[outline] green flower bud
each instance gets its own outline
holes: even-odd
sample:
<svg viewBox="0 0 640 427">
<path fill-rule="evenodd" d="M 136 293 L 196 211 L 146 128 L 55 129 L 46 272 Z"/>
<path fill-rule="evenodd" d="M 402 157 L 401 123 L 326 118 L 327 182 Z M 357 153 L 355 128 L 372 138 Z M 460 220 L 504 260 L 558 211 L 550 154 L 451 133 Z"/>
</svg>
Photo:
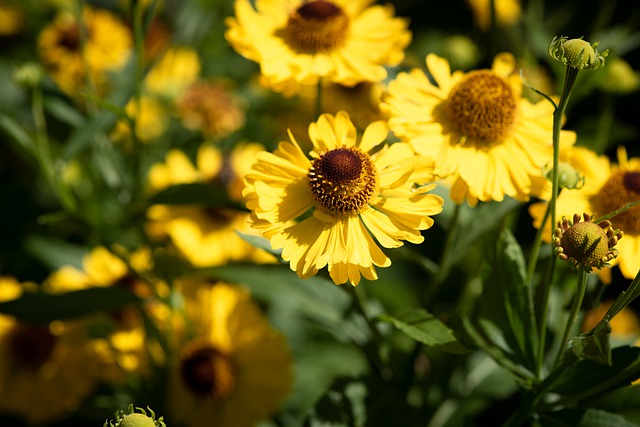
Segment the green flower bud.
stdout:
<svg viewBox="0 0 640 427">
<path fill-rule="evenodd" d="M 569 39 L 566 37 L 562 36 L 560 37 L 555 37 L 549 46 L 548 52 L 551 57 L 559 61 L 565 65 L 580 70 L 594 70 L 603 67 L 605 63 L 605 58 L 608 54 L 608 49 L 601 54 L 597 51 L 598 42 L 590 44 L 581 38 L 575 39 Z"/>
<path fill-rule="evenodd" d="M 141 412 L 135 412 L 132 404 L 130 404 L 128 408 L 128 412 L 122 411 L 117 411 L 115 414 L 115 421 L 105 422 L 103 427 L 166 427 L 162 416 L 158 419 L 155 418 L 155 413 L 149 408 L 147 408 L 151 414 L 148 416 L 145 410 L 141 408 L 136 408 Z"/>
<path fill-rule="evenodd" d="M 558 176 L 559 188 L 574 189 L 579 189 L 583 187 L 586 178 L 578 172 L 571 164 L 563 162 L 558 163 Z M 550 165 L 546 165 L 543 169 L 544 176 L 551 182 L 553 170 Z"/>
<path fill-rule="evenodd" d="M 614 248 L 618 241 L 623 235 L 622 231 L 613 229 L 609 221 L 603 221 L 597 224 L 591 222 L 591 218 L 587 213 L 583 213 L 584 222 L 580 222 L 580 215 L 575 214 L 572 221 L 564 217 L 557 224 L 553 237 L 555 247 L 554 252 L 561 260 L 569 262 L 576 268 L 581 268 L 590 273 L 593 269 L 601 269 L 618 256 L 618 250 Z"/>
<path fill-rule="evenodd" d="M 15 83 L 25 88 L 34 88 L 40 84 L 44 76 L 44 71 L 42 67 L 38 64 L 33 62 L 28 62 L 16 68 L 13 72 L 13 79 Z"/>
</svg>

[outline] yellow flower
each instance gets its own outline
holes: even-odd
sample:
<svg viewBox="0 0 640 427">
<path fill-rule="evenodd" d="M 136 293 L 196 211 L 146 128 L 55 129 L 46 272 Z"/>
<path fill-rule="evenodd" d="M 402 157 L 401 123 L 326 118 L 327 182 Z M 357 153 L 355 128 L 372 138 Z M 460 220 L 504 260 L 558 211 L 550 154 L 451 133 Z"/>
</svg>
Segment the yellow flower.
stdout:
<svg viewBox="0 0 640 427">
<path fill-rule="evenodd" d="M 500 27 L 504 27 L 517 24 L 521 15 L 521 6 L 519 0 L 467 0 L 473 12 L 476 25 L 483 31 L 488 31 L 491 25 L 492 12 L 491 9 L 491 2 L 495 3 L 494 4 L 496 20 L 496 25 Z"/>
<path fill-rule="evenodd" d="M 99 91 L 106 82 L 106 72 L 119 70 L 124 66 L 129 57 L 132 46 L 132 36 L 130 30 L 115 16 L 107 10 L 94 9 L 86 6 L 83 12 L 83 24 L 86 36 L 84 52 L 81 51 L 79 26 L 72 14 L 68 13 L 60 13 L 54 21 L 41 31 L 38 41 L 38 49 L 41 59 L 50 72 L 53 79 L 64 92 L 75 96 L 80 89 L 85 87 L 88 77 Z"/>
<path fill-rule="evenodd" d="M 11 5 L 4 4 L 0 4 L 0 37 L 14 35 L 19 33 L 24 29 L 25 15 L 23 10 Z"/>
<path fill-rule="evenodd" d="M 567 158 L 568 162 L 585 176 L 585 185 L 579 189 L 562 191 L 557 200 L 557 217 L 572 216 L 574 212 L 593 212 L 593 217 L 597 219 L 614 211 L 630 203 L 640 200 L 640 158 L 628 159 L 625 147 L 618 147 L 618 165 L 612 164 L 606 156 L 599 156 L 595 153 L 586 149 L 574 150 L 572 155 Z M 640 266 L 640 206 L 636 206 L 609 219 L 615 229 L 620 229 L 624 234 L 624 238 L 619 241 L 616 247 L 619 253 L 616 261 L 612 265 L 618 264 L 624 277 L 631 279 L 635 277 Z M 530 206 L 529 210 L 534 220 L 534 226 L 539 229 L 548 202 L 540 202 Z M 548 241 L 550 234 L 550 229 L 542 235 Z"/>
<path fill-rule="evenodd" d="M 183 256 L 192 264 L 199 267 L 223 265 L 230 261 L 274 262 L 275 258 L 266 252 L 253 247 L 238 236 L 237 231 L 247 234 L 258 234 L 248 224 L 248 214 L 229 207 L 192 205 L 170 205 L 156 204 L 147 209 L 147 219 L 146 230 L 149 236 L 155 239 L 168 238 Z M 199 147 L 195 166 L 183 152 L 175 149 L 168 152 L 164 163 L 153 165 L 149 172 L 149 182 L 152 191 L 157 191 L 172 185 L 192 183 L 211 183 L 217 180 L 229 189 L 231 195 L 238 197 L 237 182 L 244 173 L 248 160 L 239 153 L 245 149 L 243 144 L 232 152 L 227 168 L 223 168 L 225 160 L 220 150 L 209 144 L 204 144 Z M 247 153 L 249 157 L 253 157 L 259 149 L 254 146 Z"/>
<path fill-rule="evenodd" d="M 201 70 L 201 65 L 199 57 L 196 51 L 188 47 L 172 46 L 164 54 L 156 64 L 151 69 L 146 76 L 144 82 L 146 90 L 152 95 L 164 97 L 170 99 L 175 99 L 182 94 L 185 89 L 197 80 Z"/>
<path fill-rule="evenodd" d="M 513 74 L 516 60 L 511 54 L 503 53 L 495 57 L 491 69 L 477 70 L 466 73 L 457 71 L 452 74 L 447 61 L 431 53 L 426 58 L 427 66 L 437 85 L 432 84 L 422 70 L 415 69 L 408 73 L 402 73 L 391 83 L 381 106 L 389 115 L 390 128 L 399 138 L 409 141 L 417 153 L 435 157 L 436 174 L 443 176 L 452 174 L 451 198 L 458 204 L 466 199 L 472 207 L 479 201 L 502 201 L 505 195 L 524 201 L 529 198 L 535 177 L 540 177 L 542 166 L 551 160 L 552 153 L 551 140 L 554 108 L 547 101 L 534 104 L 521 96 L 522 86 L 519 75 Z M 576 136 L 573 132 L 562 131 L 561 142 L 563 146 L 573 144 Z"/>
<path fill-rule="evenodd" d="M 248 0 L 237 0 L 235 4 L 235 17 L 227 18 L 226 38 L 241 55 L 260 64 L 262 83 L 271 89 L 290 95 L 297 93 L 302 85 L 314 84 L 322 78 L 348 86 L 363 82 L 378 82 L 388 76 L 384 66 L 398 65 L 404 57 L 403 49 L 408 45 L 411 39 L 407 20 L 394 17 L 393 6 L 370 5 L 373 0 L 336 0 L 330 1 L 274 0 L 258 2 L 255 10 Z"/>
<path fill-rule="evenodd" d="M 201 287 L 195 300 L 197 304 L 192 313 L 196 334 L 179 349 L 179 356 L 171 368 L 170 385 L 168 394 L 167 409 L 172 421 L 188 427 L 194 427 L 206 424 L 222 427 L 249 427 L 273 413 L 278 409 L 290 391 L 292 383 L 292 360 L 284 337 L 270 326 L 267 320 L 245 290 L 225 284 L 219 283 L 212 286 Z"/>
<path fill-rule="evenodd" d="M 629 307 L 625 307 L 609 322 L 612 329 L 611 334 L 613 338 L 620 340 L 627 340 L 636 337 L 640 334 L 640 320 L 634 310 Z M 593 329 L 600 321 L 611 307 L 614 301 L 610 300 L 605 300 L 597 307 L 591 310 L 586 313 L 581 328 L 582 332 L 587 333 Z"/>
<path fill-rule="evenodd" d="M 99 369 L 98 360 L 92 348 L 83 323 L 76 321 L 55 321 L 48 324 L 34 324 L 18 321 L 13 317 L 0 314 L 0 412 L 12 414 L 21 417 L 30 424 L 42 424 L 59 419 L 75 411 L 85 399 L 89 397 L 99 380 Z M 0 302 L 8 301 L 19 297 L 30 284 L 21 284 L 11 277 L 0 277 Z"/>
<path fill-rule="evenodd" d="M 167 130 L 169 118 L 167 112 L 161 103 L 155 98 L 148 96 L 142 96 L 140 100 L 139 109 L 134 99 L 131 99 L 125 106 L 125 112 L 131 118 L 135 119 L 135 128 L 136 136 L 144 143 L 148 143 L 152 142 Z M 116 123 L 115 128 L 110 137 L 116 141 L 122 141 L 131 138 L 131 126 L 128 121 L 121 120 Z"/>
<path fill-rule="evenodd" d="M 125 379 L 122 372 L 137 373 L 146 373 L 148 369 L 146 350 L 148 344 L 137 308 L 127 308 L 109 313 L 109 318 L 115 327 L 104 339 L 97 339 L 92 342 L 92 347 L 103 365 L 102 377 L 109 381 L 121 381 Z M 119 286 L 130 290 L 143 298 L 151 296 L 152 291 L 149 284 L 136 277 L 136 273 L 131 271 L 123 259 L 117 256 L 102 246 L 98 246 L 84 257 L 81 270 L 71 266 L 64 266 L 51 274 L 42 286 L 45 291 L 57 293 L 97 287 Z M 142 273 L 150 268 L 150 255 L 145 248 L 130 254 L 130 261 Z M 156 315 L 158 303 L 151 300 L 144 306 L 155 320 L 161 315 Z"/>
<path fill-rule="evenodd" d="M 206 138 L 217 139 L 225 137 L 239 129 L 244 125 L 245 121 L 244 111 L 241 107 L 241 100 L 236 96 L 222 83 L 202 81 L 190 85 L 176 101 L 176 107 L 177 113 L 186 128 L 200 131 Z"/>
<path fill-rule="evenodd" d="M 282 142 L 274 153 L 262 153 L 246 178 L 245 195 L 248 207 L 252 212 L 253 226 L 262 230 L 274 249 L 283 248 L 282 256 L 300 277 L 309 278 L 327 265 L 331 277 L 337 285 L 348 281 L 354 286 L 359 283 L 361 274 L 370 280 L 378 279 L 374 266 L 387 267 L 391 262 L 372 238 L 385 248 L 400 247 L 405 239 L 412 243 L 421 243 L 424 239 L 420 232 L 432 226 L 433 221 L 429 216 L 441 212 L 443 201 L 440 197 L 426 193 L 436 185 L 414 186 L 431 180 L 432 160 L 416 155 L 407 143 L 398 143 L 380 148 L 377 152 L 369 154 L 387 138 L 388 131 L 383 121 L 374 122 L 367 127 L 360 141 L 356 142 L 356 130 L 345 111 L 334 116 L 325 114 L 309 126 L 309 135 L 314 148 L 309 160 L 291 134 L 291 142 Z M 307 213 L 311 213 L 298 223 L 297 219 Z"/>
</svg>

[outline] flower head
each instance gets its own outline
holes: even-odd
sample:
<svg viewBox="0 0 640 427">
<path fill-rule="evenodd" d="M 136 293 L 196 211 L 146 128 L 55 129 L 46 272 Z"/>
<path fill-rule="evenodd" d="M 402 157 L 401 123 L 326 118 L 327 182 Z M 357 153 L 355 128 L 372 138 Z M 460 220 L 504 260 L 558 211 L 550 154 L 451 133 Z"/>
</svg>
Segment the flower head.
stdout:
<svg viewBox="0 0 640 427">
<path fill-rule="evenodd" d="M 561 160 L 570 163 L 584 178 L 584 185 L 576 189 L 562 191 L 558 197 L 556 214 L 558 218 L 565 216 L 572 217 L 575 211 L 594 212 L 599 217 L 610 214 L 629 204 L 640 200 L 640 158 L 628 158 L 624 147 L 618 148 L 618 164 L 612 163 L 606 155 L 599 155 L 592 151 L 583 147 L 570 147 L 560 152 Z M 618 265 L 623 276 L 627 278 L 635 278 L 640 261 L 640 206 L 635 206 L 609 218 L 615 228 L 624 232 L 624 237 L 618 244 L 619 256 L 613 261 Z M 535 227 L 540 227 L 548 202 L 539 202 L 530 206 L 529 210 L 533 218 Z M 550 224 L 549 229 L 542 235 L 546 240 L 551 233 Z M 544 199 L 550 198 L 547 192 L 540 195 Z"/>
<path fill-rule="evenodd" d="M 99 382 L 100 365 L 86 330 L 86 324 L 80 320 L 56 321 L 45 323 L 31 323 L 20 321 L 9 315 L 0 314 L 0 412 L 20 417 L 30 424 L 43 424 L 62 418 L 76 410 L 81 403 L 90 396 Z M 32 283 L 20 283 L 12 277 L 0 277 L 0 302 L 10 301 L 19 297 L 26 291 L 37 286 Z"/>
<path fill-rule="evenodd" d="M 581 70 L 594 70 L 603 67 L 605 63 L 605 59 L 608 54 L 608 49 L 601 54 L 597 51 L 598 42 L 591 44 L 581 38 L 573 39 L 568 39 L 568 37 L 562 36 L 560 37 L 554 37 L 548 49 L 549 55 L 563 64 L 569 67 Z"/>
<path fill-rule="evenodd" d="M 522 81 L 514 72 L 516 64 L 512 54 L 502 53 L 495 58 L 491 69 L 476 70 L 466 73 L 460 71 L 452 72 L 447 61 L 433 54 L 426 57 L 427 66 L 437 85 L 432 84 L 423 71 L 416 68 L 409 73 L 401 73 L 390 84 L 381 107 L 389 116 L 390 129 L 404 141 L 408 141 L 416 152 L 435 158 L 436 173 L 441 176 L 451 175 L 451 197 L 458 204 L 466 199 L 473 206 L 479 201 L 502 201 L 505 195 L 526 201 L 530 195 L 534 179 L 541 176 L 542 166 L 548 162 L 552 155 L 551 140 L 553 107 L 547 102 L 532 103 L 522 96 Z M 561 138 L 563 145 L 571 145 L 575 140 L 575 133 L 562 131 Z"/>
<path fill-rule="evenodd" d="M 204 425 L 249 427 L 276 411 L 289 393 L 292 383 L 292 359 L 284 336 L 272 328 L 246 290 L 229 284 L 217 283 L 213 284 L 202 284 L 196 291 L 194 300 L 189 300 L 189 315 L 195 330 L 194 336 L 187 338 L 178 350 L 178 356 L 172 364 L 167 405 L 173 420 L 181 425 L 192 427 Z"/>
<path fill-rule="evenodd" d="M 332 280 L 338 284 L 347 282 L 357 286 L 362 274 L 371 281 L 377 278 L 374 266 L 387 267 L 391 262 L 372 238 L 385 248 L 400 247 L 404 240 L 417 244 L 425 240 L 419 231 L 431 227 L 433 221 L 430 216 L 441 212 L 443 201 L 439 196 L 427 194 L 435 185 L 422 185 L 432 180 L 433 160 L 416 155 L 407 143 L 397 143 L 374 150 L 387 138 L 388 130 L 382 121 L 372 123 L 365 129 L 362 139 L 358 142 L 355 128 L 345 111 L 335 115 L 324 114 L 308 128 L 313 149 L 308 158 L 291 134 L 291 142 L 282 142 L 274 153 L 261 153 L 252 169 L 245 177 L 247 205 L 252 211 L 253 226 L 263 231 L 274 249 L 282 248 L 282 258 L 290 262 L 290 267 L 302 278 L 310 277 L 327 265 Z"/>
<path fill-rule="evenodd" d="M 130 404 L 126 413 L 122 410 L 115 413 L 115 421 L 105 422 L 103 427 L 166 427 L 162 417 L 156 419 L 154 411 L 147 407 L 150 413 L 149 416 L 143 408 L 136 408 L 140 412 L 135 412 L 132 404 Z"/>
<path fill-rule="evenodd" d="M 107 10 L 85 7 L 83 11 L 83 21 L 79 23 L 71 13 L 60 13 L 54 21 L 43 29 L 39 36 L 38 43 L 38 51 L 46 68 L 50 71 L 53 79 L 64 92 L 75 95 L 89 77 L 99 90 L 106 82 L 106 72 L 118 70 L 124 66 L 130 54 L 133 42 L 131 32 L 120 19 Z M 81 44 L 81 30 L 86 36 L 83 52 Z"/>
<path fill-rule="evenodd" d="M 623 235 L 622 231 L 613 229 L 609 221 L 602 221 L 598 224 L 592 223 L 589 214 L 583 213 L 584 222 L 580 222 L 580 216 L 574 213 L 573 222 L 564 216 L 558 223 L 553 236 L 555 252 L 561 260 L 567 261 L 577 268 L 581 268 L 589 272 L 593 269 L 601 269 L 618 256 L 618 250 L 614 248 Z"/>
<path fill-rule="evenodd" d="M 312 85 L 321 79 L 349 86 L 362 82 L 379 82 L 387 76 L 385 66 L 396 65 L 404 58 L 403 50 L 411 40 L 407 20 L 394 17 L 394 9 L 390 6 L 370 5 L 371 0 L 333 0 L 295 1 L 277 0 L 257 2 L 255 10 L 248 0 L 236 0 L 235 5 L 235 17 L 228 18 L 226 38 L 241 55 L 260 64 L 262 81 L 267 87 L 289 95 L 297 93 L 302 85 Z"/>
</svg>

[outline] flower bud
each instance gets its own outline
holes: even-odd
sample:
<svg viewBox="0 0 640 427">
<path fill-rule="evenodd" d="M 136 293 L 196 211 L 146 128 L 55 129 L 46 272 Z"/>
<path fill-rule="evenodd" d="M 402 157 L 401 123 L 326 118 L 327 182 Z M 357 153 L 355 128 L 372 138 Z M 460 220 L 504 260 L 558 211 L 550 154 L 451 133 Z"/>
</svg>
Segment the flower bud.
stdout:
<svg viewBox="0 0 640 427">
<path fill-rule="evenodd" d="M 597 224 L 591 222 L 591 218 L 587 213 L 583 213 L 584 222 L 580 222 L 580 215 L 575 214 L 572 221 L 565 217 L 558 221 L 553 237 L 556 255 L 562 260 L 567 261 L 577 268 L 581 268 L 591 273 L 592 269 L 600 269 L 609 265 L 608 263 L 617 257 L 618 252 L 615 246 L 623 235 L 622 231 L 613 229 L 609 221 L 603 221 Z"/>
<path fill-rule="evenodd" d="M 141 412 L 135 412 L 132 404 L 130 404 L 126 414 L 123 410 L 115 412 L 115 423 L 111 420 L 108 424 L 106 420 L 103 427 L 166 427 L 162 416 L 158 419 L 155 418 L 155 413 L 149 408 L 150 415 L 147 415 L 145 410 L 141 408 L 136 408 Z"/>
<path fill-rule="evenodd" d="M 603 67 L 605 63 L 605 58 L 608 54 L 608 49 L 601 54 L 597 51 L 598 42 L 590 44 L 581 38 L 575 39 L 569 39 L 566 37 L 562 36 L 560 37 L 555 37 L 549 46 L 548 52 L 551 57 L 559 61 L 565 65 L 580 70 L 594 70 Z"/>
</svg>

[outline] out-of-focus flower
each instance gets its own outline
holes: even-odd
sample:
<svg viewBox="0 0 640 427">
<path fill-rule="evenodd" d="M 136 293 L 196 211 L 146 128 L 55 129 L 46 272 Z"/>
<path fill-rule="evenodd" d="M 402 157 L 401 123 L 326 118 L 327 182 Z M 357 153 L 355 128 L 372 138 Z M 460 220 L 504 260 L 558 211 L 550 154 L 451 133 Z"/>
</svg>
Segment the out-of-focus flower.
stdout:
<svg viewBox="0 0 640 427">
<path fill-rule="evenodd" d="M 480 50 L 473 40 L 466 36 L 457 34 L 445 38 L 441 44 L 442 54 L 449 62 L 453 69 L 468 69 L 476 66 L 481 57 Z"/>
<path fill-rule="evenodd" d="M 375 280 L 377 276 L 374 266 L 387 267 L 391 262 L 374 240 L 384 247 L 391 248 L 402 246 L 404 240 L 420 244 L 424 239 L 420 232 L 432 226 L 433 222 L 430 216 L 441 212 L 443 200 L 438 196 L 427 193 L 436 185 L 415 186 L 415 183 L 425 184 L 432 181 L 433 163 L 431 159 L 415 155 L 409 144 L 401 143 L 378 147 L 388 136 L 388 129 L 382 121 L 371 123 L 358 143 L 355 128 L 345 112 L 339 112 L 335 117 L 326 113 L 309 126 L 309 134 L 313 147 L 309 160 L 291 134 L 291 142 L 282 142 L 274 153 L 262 153 L 246 178 L 245 196 L 248 208 L 252 210 L 253 227 L 262 230 L 274 249 L 283 248 L 282 256 L 300 277 L 309 278 L 327 265 L 331 277 L 337 285 L 348 281 L 355 287 L 363 274 L 368 280 Z M 311 214 L 299 222 L 298 218 L 307 213 Z"/>
<path fill-rule="evenodd" d="M 8 4 L 0 3 L 0 37 L 15 35 L 21 32 L 24 27 L 24 12 L 18 8 Z"/>
<path fill-rule="evenodd" d="M 24 87 L 29 89 L 37 87 L 41 82 L 45 74 L 43 69 L 40 64 L 34 63 L 32 62 L 28 62 L 16 68 L 13 73 L 13 80 L 18 84 Z"/>
<path fill-rule="evenodd" d="M 620 230 L 614 230 L 609 221 L 602 221 L 597 224 L 591 221 L 591 216 L 584 212 L 582 222 L 579 214 L 573 214 L 573 220 L 564 217 L 558 221 L 553 237 L 556 255 L 562 260 L 570 263 L 574 268 L 581 268 L 589 272 L 602 269 L 618 256 L 618 252 L 615 246 L 624 235 Z"/>
<path fill-rule="evenodd" d="M 171 369 L 167 408 L 172 421 L 188 427 L 194 427 L 208 424 L 223 427 L 249 427 L 273 413 L 279 408 L 290 391 L 292 384 L 292 360 L 287 344 L 283 336 L 271 327 L 246 290 L 221 283 L 210 286 L 202 286 L 195 299 L 196 304 L 191 313 L 196 332 L 193 337 L 182 345 Z"/>
<path fill-rule="evenodd" d="M 522 83 L 518 74 L 514 74 L 515 59 L 510 53 L 496 55 L 491 70 L 477 70 L 466 73 L 458 70 L 452 74 L 447 61 L 433 54 L 426 57 L 427 66 L 437 85 L 433 85 L 422 70 L 415 69 L 408 73 L 401 73 L 389 85 L 389 89 L 380 107 L 389 114 L 390 129 L 401 139 L 409 142 L 417 153 L 434 157 L 436 168 L 435 173 L 441 176 L 452 175 L 451 198 L 458 204 L 466 199 L 472 207 L 479 201 L 502 201 L 505 195 L 521 200 L 527 200 L 530 196 L 534 180 L 540 177 L 542 167 L 552 156 L 551 138 L 553 121 L 553 106 L 546 101 L 533 104 L 522 96 Z M 561 131 L 561 145 L 572 145 L 576 137 L 573 132 Z"/>
<path fill-rule="evenodd" d="M 245 118 L 240 99 L 231 92 L 223 83 L 200 81 L 189 86 L 176 102 L 177 113 L 186 128 L 199 131 L 207 138 L 214 140 L 225 137 L 239 129 L 245 124 Z"/>
<path fill-rule="evenodd" d="M 631 67 L 628 62 L 621 58 L 615 58 L 609 61 L 603 71 L 603 75 L 598 81 L 598 86 L 602 91 L 622 95 L 631 93 L 637 91 L 640 87 L 640 74 Z"/>
<path fill-rule="evenodd" d="M 150 95 L 157 96 L 173 100 L 177 99 L 185 90 L 188 87 L 196 81 L 201 71 L 201 65 L 199 57 L 196 51 L 189 47 L 173 46 L 166 51 L 156 64 L 155 63 L 146 76 L 144 82 L 146 90 Z"/>
<path fill-rule="evenodd" d="M 81 88 L 85 88 L 88 78 L 99 92 L 106 81 L 106 72 L 119 70 L 123 67 L 130 55 L 132 46 L 132 34 L 125 24 L 109 11 L 85 7 L 83 14 L 83 23 L 78 23 L 72 14 L 65 12 L 60 13 L 53 22 L 44 28 L 38 37 L 38 51 L 44 65 L 50 72 L 53 79 L 64 92 L 75 96 Z M 81 29 L 86 37 L 83 52 L 81 44 Z"/>
<path fill-rule="evenodd" d="M 125 112 L 130 118 L 135 119 L 135 132 L 140 141 L 144 143 L 151 143 L 165 132 L 168 126 L 168 122 L 169 118 L 168 113 L 162 103 L 154 98 L 147 96 L 141 96 L 139 106 L 133 98 L 125 106 Z M 125 141 L 131 139 L 131 124 L 126 120 L 119 120 L 110 137 L 115 141 Z"/>
<path fill-rule="evenodd" d="M 606 155 L 599 156 L 590 150 L 584 149 L 573 152 L 573 158 L 569 157 L 568 161 L 584 174 L 586 184 L 577 190 L 567 190 L 560 193 L 557 200 L 557 217 L 569 216 L 576 212 L 594 212 L 594 217 L 601 217 L 640 199 L 640 158 L 627 159 L 626 148 L 618 147 L 618 165 L 612 164 Z M 625 237 L 617 245 L 619 252 L 617 262 L 624 277 L 629 278 L 635 277 L 640 263 L 640 206 L 636 206 L 609 219 L 615 228 L 623 231 Z M 539 228 L 546 209 L 547 202 L 542 202 L 531 205 L 530 213 L 534 219 L 534 227 Z M 543 236 L 547 242 L 549 233 L 545 232 Z"/>
<path fill-rule="evenodd" d="M 611 332 L 612 338 L 622 340 L 640 336 L 640 320 L 634 310 L 630 307 L 626 307 L 610 320 Z M 605 300 L 595 308 L 586 312 L 581 328 L 582 332 L 586 333 L 590 331 L 601 321 L 613 304 L 612 300 Z"/>
<path fill-rule="evenodd" d="M 146 226 L 147 233 L 154 239 L 168 238 L 178 250 L 193 265 L 201 267 L 223 265 L 230 261 L 251 261 L 260 263 L 276 261 L 273 256 L 250 245 L 238 236 L 237 231 L 247 234 L 259 234 L 248 225 L 248 214 L 229 207 L 193 205 L 169 205 L 157 204 L 150 207 L 147 212 L 148 222 Z M 233 163 L 225 162 L 221 152 L 211 144 L 202 144 L 198 152 L 195 167 L 185 154 L 178 150 L 170 150 L 165 159 L 165 163 L 153 165 L 149 172 L 149 182 L 152 191 L 157 191 L 172 185 L 195 183 L 220 182 L 237 196 L 237 184 L 232 184 L 242 177 L 242 171 L 246 169 L 247 160 L 239 161 L 235 149 L 232 155 Z M 241 170 L 234 169 L 241 166 Z"/>
<path fill-rule="evenodd" d="M 260 64 L 262 81 L 267 87 L 290 96 L 298 92 L 301 85 L 316 84 L 319 79 L 325 78 L 332 82 L 350 86 L 363 82 L 379 82 L 388 75 L 384 67 L 399 64 L 404 57 L 404 49 L 411 40 L 407 19 L 395 18 L 393 6 L 370 5 L 371 0 L 333 0 L 295 1 L 277 0 L 258 2 L 255 10 L 248 0 L 237 0 L 235 4 L 235 17 L 227 18 L 228 29 L 225 36 L 238 53 Z"/>
<path fill-rule="evenodd" d="M 99 382 L 99 368 L 98 359 L 85 332 L 84 323 L 76 321 L 56 321 L 46 324 L 33 324 L 19 321 L 11 316 L 0 314 L 0 412 L 21 417 L 30 424 L 38 425 L 57 420 L 75 411 L 85 399 L 89 397 Z M 11 301 L 36 284 L 21 284 L 12 277 L 0 277 L 0 302 Z"/>
<path fill-rule="evenodd" d="M 495 9 L 496 26 L 501 27 L 505 27 L 519 23 L 521 12 L 521 5 L 519 0 L 467 0 L 468 3 L 473 13 L 476 25 L 483 31 L 488 31 L 492 23 L 492 2 Z"/>
<path fill-rule="evenodd" d="M 144 374 L 148 371 L 147 345 L 151 346 L 145 336 L 144 328 L 136 308 L 124 308 L 109 314 L 114 328 L 104 339 L 95 339 L 92 344 L 103 366 L 102 371 L 103 379 L 111 381 L 124 379 L 123 372 Z M 97 287 L 119 286 L 133 292 L 142 298 L 149 297 L 152 293 L 150 285 L 136 276 L 137 272 L 131 271 L 123 259 L 99 245 L 83 258 L 83 266 L 81 270 L 71 266 L 64 266 L 51 274 L 42 286 L 44 290 L 54 293 Z M 151 259 L 147 249 L 130 254 L 130 262 L 136 265 L 137 271 L 143 274 L 151 268 Z M 152 314 L 157 313 L 152 304 L 145 304 L 147 311 Z"/>
</svg>

